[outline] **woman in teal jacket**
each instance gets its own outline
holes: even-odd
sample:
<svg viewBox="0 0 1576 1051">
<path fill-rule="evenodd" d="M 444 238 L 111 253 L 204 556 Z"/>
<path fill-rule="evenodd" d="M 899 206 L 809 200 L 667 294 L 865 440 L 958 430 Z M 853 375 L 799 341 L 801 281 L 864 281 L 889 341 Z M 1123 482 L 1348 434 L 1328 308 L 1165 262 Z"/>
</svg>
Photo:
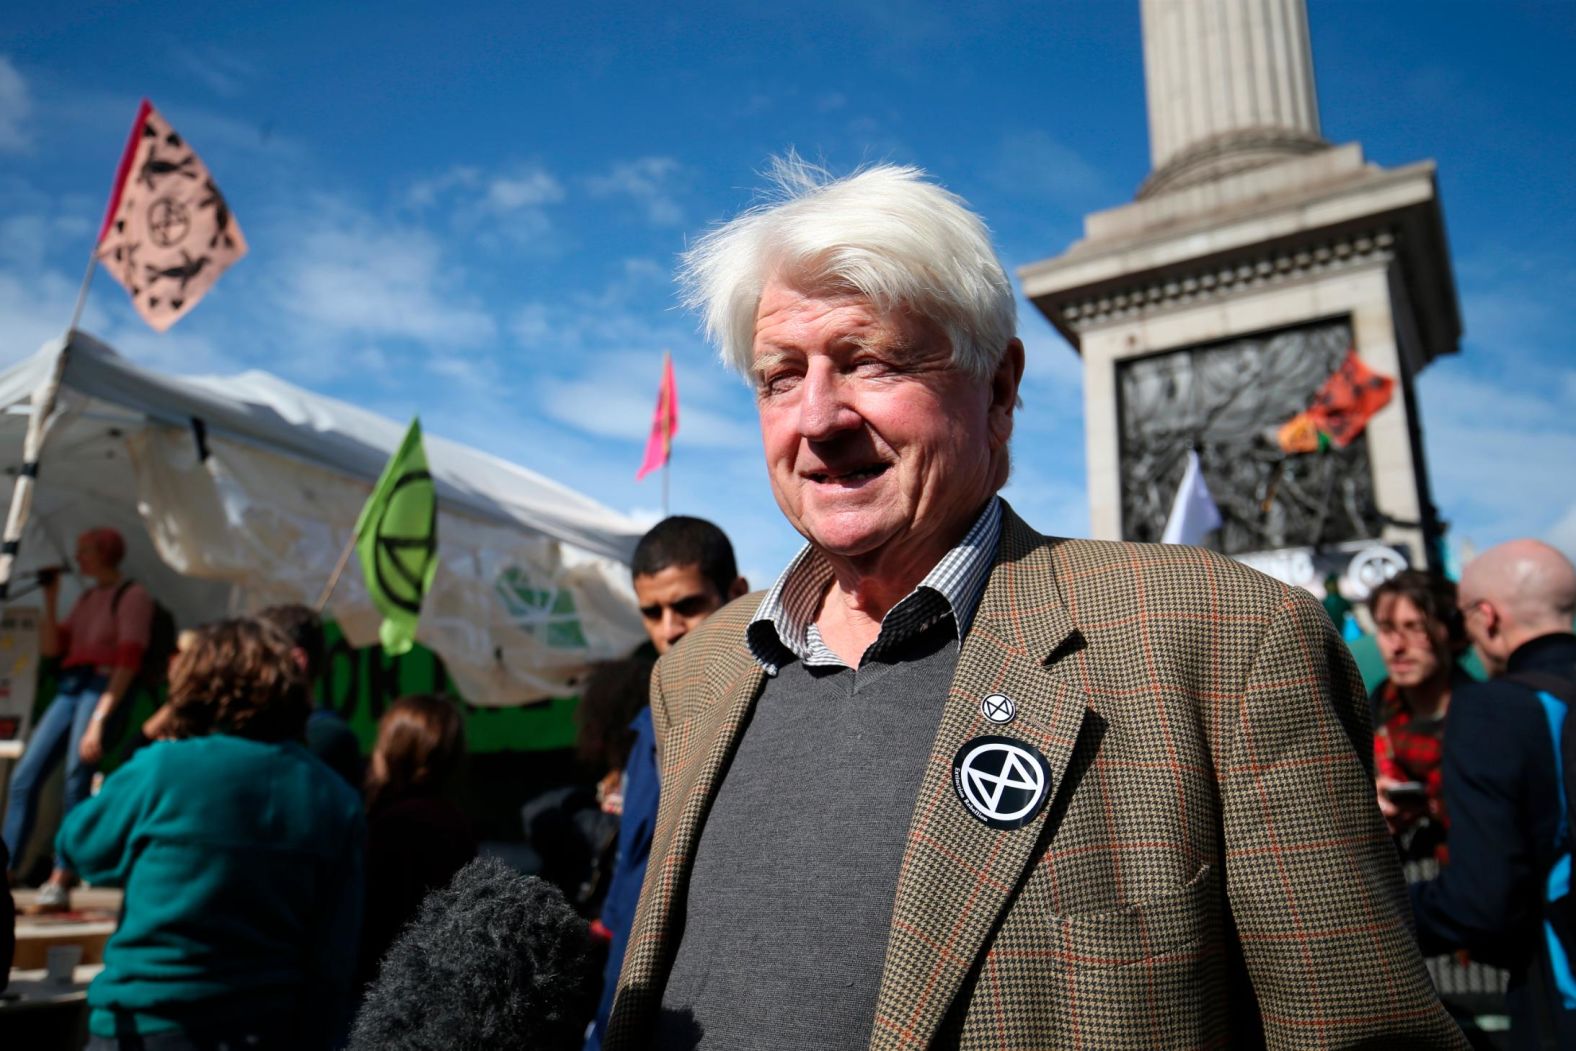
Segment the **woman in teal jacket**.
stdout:
<svg viewBox="0 0 1576 1051">
<path fill-rule="evenodd" d="M 125 887 L 124 917 L 105 949 L 105 969 L 89 988 L 91 1050 L 183 1051 L 199 1048 L 328 1048 L 344 1037 L 352 1012 L 351 987 L 362 908 L 364 817 L 357 793 L 301 745 L 310 706 L 309 687 L 283 635 L 252 620 L 230 620 L 202 628 L 172 667 L 170 695 L 177 739 L 150 744 L 107 780 L 99 795 L 77 807 L 62 826 L 57 846 L 76 872 L 93 884 Z"/>
</svg>

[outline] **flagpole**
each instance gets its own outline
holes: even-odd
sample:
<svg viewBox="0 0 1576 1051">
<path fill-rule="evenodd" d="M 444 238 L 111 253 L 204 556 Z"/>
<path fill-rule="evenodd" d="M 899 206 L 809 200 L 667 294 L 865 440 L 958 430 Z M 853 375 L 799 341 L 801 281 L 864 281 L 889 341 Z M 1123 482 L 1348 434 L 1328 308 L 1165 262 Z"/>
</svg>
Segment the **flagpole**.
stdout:
<svg viewBox="0 0 1576 1051">
<path fill-rule="evenodd" d="M 358 538 L 353 531 L 341 552 L 335 567 L 332 573 L 315 605 L 315 610 L 319 615 L 324 611 L 347 565 Z"/>
<path fill-rule="evenodd" d="M 40 459 L 48 422 L 55 409 L 66 366 L 72 338 L 82 314 L 89 288 L 97 267 L 99 241 L 94 242 L 70 320 L 46 384 L 32 394 L 30 415 L 24 438 L 23 462 L 15 482 L 0 542 L 0 602 L 7 598 L 20 547 L 20 541 L 30 515 L 32 501 L 40 466 Z"/>
<path fill-rule="evenodd" d="M 71 333 L 77 330 L 85 305 L 90 286 L 97 269 L 99 243 L 96 241 L 90 254 L 86 270 L 81 284 L 67 331 L 68 338 Z"/>
</svg>

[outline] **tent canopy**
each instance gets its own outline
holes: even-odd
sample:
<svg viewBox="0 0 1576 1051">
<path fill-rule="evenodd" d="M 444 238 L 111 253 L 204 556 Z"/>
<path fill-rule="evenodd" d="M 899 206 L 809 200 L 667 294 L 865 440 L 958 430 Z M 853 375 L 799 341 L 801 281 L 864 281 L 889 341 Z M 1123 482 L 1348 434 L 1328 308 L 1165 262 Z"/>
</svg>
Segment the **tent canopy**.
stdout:
<svg viewBox="0 0 1576 1051">
<path fill-rule="evenodd" d="M 47 381 L 60 354 L 66 354 L 59 404 L 46 432 L 34 505 L 17 566 L 18 590 L 24 591 L 30 570 L 64 561 L 78 532 L 97 525 L 117 526 L 128 540 L 127 572 L 145 583 L 184 626 L 282 601 L 313 603 L 330 573 L 372 485 L 404 435 L 406 425 L 253 371 L 226 377 L 170 377 L 137 367 L 91 336 L 75 331 L 0 375 L 0 461 L 16 476 L 32 395 Z M 440 654 L 468 701 L 502 706 L 566 692 L 591 662 L 623 655 L 644 637 L 628 582 L 627 561 L 643 529 L 632 520 L 527 469 L 457 443 L 428 435 L 424 443 L 439 498 L 439 570 L 423 611 L 419 640 Z M 379 623 L 353 559 L 328 610 L 355 645 L 372 645 Z"/>
</svg>

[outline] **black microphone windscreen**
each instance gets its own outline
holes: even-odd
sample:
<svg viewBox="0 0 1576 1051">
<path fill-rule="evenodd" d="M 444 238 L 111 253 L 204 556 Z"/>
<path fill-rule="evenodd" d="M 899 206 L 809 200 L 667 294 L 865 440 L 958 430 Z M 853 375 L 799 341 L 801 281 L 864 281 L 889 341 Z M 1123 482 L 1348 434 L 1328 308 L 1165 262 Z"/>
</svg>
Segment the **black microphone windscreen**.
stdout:
<svg viewBox="0 0 1576 1051">
<path fill-rule="evenodd" d="M 481 858 L 464 867 L 447 887 L 431 893 L 386 955 L 359 1011 L 349 1047 L 353 1051 L 425 1051 L 442 1048 L 470 1051 L 512 1048 L 554 1050 L 579 1048 L 595 1004 L 596 987 L 587 926 L 555 887 L 535 877 L 524 877 L 494 858 Z"/>
</svg>

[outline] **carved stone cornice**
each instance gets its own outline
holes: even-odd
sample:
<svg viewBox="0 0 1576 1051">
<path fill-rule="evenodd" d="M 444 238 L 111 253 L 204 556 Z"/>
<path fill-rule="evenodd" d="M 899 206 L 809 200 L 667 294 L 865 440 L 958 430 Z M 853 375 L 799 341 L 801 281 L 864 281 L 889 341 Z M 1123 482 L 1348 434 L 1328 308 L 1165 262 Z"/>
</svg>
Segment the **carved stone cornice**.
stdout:
<svg viewBox="0 0 1576 1051">
<path fill-rule="evenodd" d="M 1396 232 L 1386 227 L 1293 246 L 1280 246 L 1274 251 L 1259 251 L 1234 258 L 1218 259 L 1161 276 L 1144 275 L 1144 279 L 1102 289 L 1099 294 L 1072 298 L 1056 305 L 1061 326 L 1078 331 L 1114 321 L 1135 319 L 1171 309 L 1205 303 L 1351 267 L 1389 261 L 1394 255 L 1397 244 Z"/>
</svg>

